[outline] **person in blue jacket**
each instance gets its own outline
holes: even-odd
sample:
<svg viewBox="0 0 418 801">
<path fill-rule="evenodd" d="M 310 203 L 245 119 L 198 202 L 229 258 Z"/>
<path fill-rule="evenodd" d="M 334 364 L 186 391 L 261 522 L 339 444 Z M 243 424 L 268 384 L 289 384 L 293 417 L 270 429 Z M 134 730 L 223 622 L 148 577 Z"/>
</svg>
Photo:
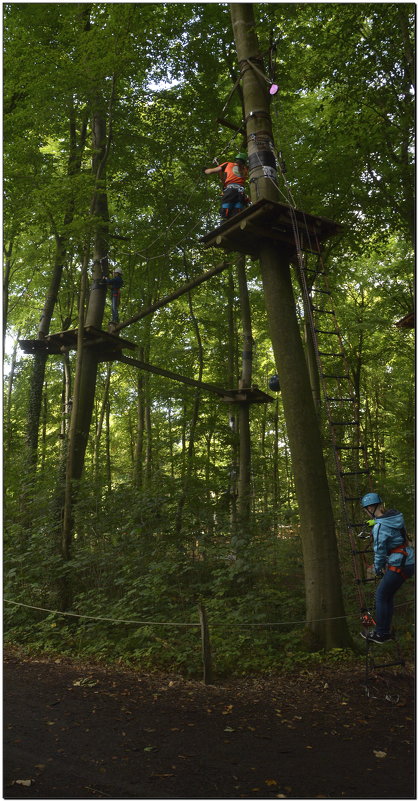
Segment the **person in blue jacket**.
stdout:
<svg viewBox="0 0 418 801">
<path fill-rule="evenodd" d="M 371 491 L 362 497 L 361 504 L 368 515 L 374 519 L 374 524 L 372 529 L 374 558 L 373 568 L 375 575 L 381 579 L 376 592 L 376 627 L 374 631 L 361 635 L 366 639 L 380 644 L 392 639 L 391 628 L 395 594 L 405 581 L 414 574 L 415 566 L 414 550 L 408 543 L 403 515 L 395 509 L 387 510 L 379 494 Z"/>
<path fill-rule="evenodd" d="M 105 285 L 111 288 L 112 318 L 112 323 L 119 323 L 119 313 L 118 311 L 120 299 L 120 289 L 123 285 L 122 271 L 120 267 L 116 267 L 112 278 L 107 278 L 103 276 L 103 281 Z"/>
</svg>

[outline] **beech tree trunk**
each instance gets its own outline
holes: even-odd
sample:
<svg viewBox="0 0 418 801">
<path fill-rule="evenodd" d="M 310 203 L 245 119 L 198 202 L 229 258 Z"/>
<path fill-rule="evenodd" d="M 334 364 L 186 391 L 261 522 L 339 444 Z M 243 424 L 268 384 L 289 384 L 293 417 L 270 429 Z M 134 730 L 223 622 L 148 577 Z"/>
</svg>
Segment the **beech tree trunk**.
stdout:
<svg viewBox="0 0 418 801">
<path fill-rule="evenodd" d="M 237 506 L 237 524 L 238 528 L 235 545 L 235 550 L 238 558 L 245 564 L 245 548 L 248 544 L 250 531 L 251 503 L 251 447 L 250 424 L 250 403 L 240 403 L 238 409 L 239 455 Z M 247 388 L 251 386 L 252 376 L 252 363 L 253 343 L 251 321 L 251 314 L 245 268 L 245 257 L 241 256 L 237 262 L 237 268 L 242 330 L 243 340 L 241 376 L 239 380 L 239 388 Z"/>
<path fill-rule="evenodd" d="M 233 536 L 236 536 L 237 514 L 237 490 L 238 468 L 238 450 L 237 417 L 235 407 L 231 407 L 229 413 L 229 428 L 231 432 L 231 461 L 229 471 L 229 476 L 228 493 L 230 505 L 230 523 Z M 227 345 L 228 349 L 228 366 L 227 387 L 234 388 L 237 374 L 236 365 L 236 345 L 235 326 L 234 303 L 234 280 L 231 270 L 228 275 L 226 287 L 228 324 L 228 341 Z"/>
<path fill-rule="evenodd" d="M 86 245 L 84 254 L 81 280 L 78 328 L 77 357 L 74 383 L 72 411 L 69 432 L 65 476 L 65 483 L 61 535 L 61 554 L 66 563 L 71 557 L 74 521 L 73 516 L 73 508 L 78 482 L 82 476 L 85 455 L 92 417 L 94 404 L 98 364 L 98 355 L 94 348 L 83 346 L 83 334 L 85 326 L 93 326 L 101 330 L 106 298 L 106 288 L 97 287 L 97 280 L 107 273 L 107 239 L 109 219 L 105 179 L 105 170 L 111 139 L 111 130 L 109 121 L 109 133 L 106 137 L 106 113 L 100 97 L 96 97 L 92 122 L 93 173 L 95 177 L 95 189 L 90 209 L 91 216 L 95 219 L 95 230 L 93 276 L 93 284 L 89 297 L 86 319 L 84 320 L 89 275 L 88 271 L 90 248 Z M 64 577 L 59 588 L 61 609 L 65 611 L 71 604 L 71 582 Z"/>
<path fill-rule="evenodd" d="M 295 253 L 266 239 L 260 250 L 260 263 L 268 322 L 280 384 L 291 454 L 299 510 L 305 577 L 307 640 L 311 648 L 330 648 L 347 646 L 351 641 L 344 613 L 336 535 L 319 429 L 297 317 L 290 272 L 290 262 Z M 241 71 L 247 130 L 251 195 L 253 202 L 261 197 L 280 201 L 276 182 L 263 167 L 273 146 L 268 88 L 249 65 L 248 59 L 253 59 L 258 67 L 264 71 L 256 34 L 252 4 L 232 3 L 230 9 L 238 59 Z"/>
<path fill-rule="evenodd" d="M 50 325 L 54 312 L 67 255 L 66 229 L 73 219 L 74 215 L 74 199 L 70 196 L 62 223 L 63 233 L 59 232 L 54 218 L 50 214 L 51 227 L 55 237 L 55 253 L 53 269 L 47 294 L 38 327 L 38 339 L 44 339 L 49 333 Z M 29 404 L 26 437 L 29 453 L 29 463 L 35 470 L 37 462 L 38 440 L 43 388 L 47 358 L 47 354 L 41 350 L 36 350 L 33 359 L 29 396 Z M 87 108 L 84 112 L 80 124 L 80 133 L 77 141 L 77 122 L 73 102 L 69 109 L 69 155 L 67 169 L 67 174 L 70 178 L 80 172 L 83 153 L 85 148 L 87 131 Z"/>
<path fill-rule="evenodd" d="M 184 473 L 182 483 L 182 491 L 178 502 L 175 526 L 175 532 L 178 539 L 180 538 L 183 522 L 183 513 L 186 501 L 188 496 L 193 469 L 194 451 L 195 447 L 196 431 L 199 416 L 201 396 L 201 391 L 199 387 L 194 394 L 194 399 L 192 417 L 190 422 L 188 446 Z M 189 292 L 188 297 L 189 311 L 196 337 L 198 352 L 198 380 L 202 382 L 203 370 L 203 347 L 198 322 L 194 313 L 191 294 Z"/>
</svg>

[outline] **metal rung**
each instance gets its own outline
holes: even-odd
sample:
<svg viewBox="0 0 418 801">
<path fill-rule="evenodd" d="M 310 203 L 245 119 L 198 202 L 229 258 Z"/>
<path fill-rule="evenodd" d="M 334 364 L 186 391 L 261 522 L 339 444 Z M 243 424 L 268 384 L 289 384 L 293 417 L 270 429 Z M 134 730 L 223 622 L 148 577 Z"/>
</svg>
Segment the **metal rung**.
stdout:
<svg viewBox="0 0 418 801">
<path fill-rule="evenodd" d="M 341 397 L 341 398 L 329 396 L 325 396 L 325 397 L 327 401 L 346 402 L 350 401 L 351 402 L 355 401 L 357 399 L 353 396 L 347 397 Z"/>
<path fill-rule="evenodd" d="M 351 377 L 347 374 L 329 374 L 321 373 L 321 377 L 324 378 L 343 379 L 347 380 Z"/>
<path fill-rule="evenodd" d="M 344 496 L 344 500 L 347 501 L 359 501 L 362 496 L 358 495 L 360 496 L 349 497 L 351 496 Z M 362 525 L 364 525 L 363 523 Z"/>
<path fill-rule="evenodd" d="M 303 268 L 303 272 L 308 273 L 314 274 L 318 276 L 321 275 L 326 275 L 325 271 L 318 271 L 314 269 L 310 268 Z"/>
<path fill-rule="evenodd" d="M 316 312 L 317 313 L 322 313 L 331 315 L 335 315 L 335 311 L 331 310 L 326 310 L 312 305 L 312 311 Z"/>
<path fill-rule="evenodd" d="M 355 579 L 355 583 L 359 584 L 364 583 L 362 584 L 373 582 L 375 582 L 375 578 L 367 578 L 365 579 Z"/>
<path fill-rule="evenodd" d="M 331 295 L 331 292 L 328 290 L 324 290 L 313 287 L 312 287 L 310 291 L 312 292 L 312 291 L 316 292 L 320 294 L 325 294 L 329 296 Z"/>
<path fill-rule="evenodd" d="M 342 476 L 355 475 L 368 475 L 370 471 L 366 469 L 365 470 L 351 471 L 340 471 L 340 475 Z"/>
<path fill-rule="evenodd" d="M 335 445 L 335 450 L 340 451 L 363 451 L 364 449 L 364 445 Z M 362 523 L 359 525 L 363 525 Z"/>
<path fill-rule="evenodd" d="M 330 421 L 330 425 L 337 426 L 346 426 L 344 425 L 351 426 L 349 425 L 357 426 L 359 425 L 359 421 L 340 421 L 342 422 L 336 421 Z"/>
<path fill-rule="evenodd" d="M 339 333 L 339 331 L 333 331 L 323 330 L 315 328 L 315 332 L 321 334 L 334 335 L 338 335 Z"/>
<path fill-rule="evenodd" d="M 394 666 L 399 666 L 397 665 L 404 666 L 405 664 L 405 660 L 401 660 L 387 663 L 375 663 L 372 657 L 372 662 L 374 663 L 370 666 L 372 670 L 377 670 L 383 668 Z M 371 639 L 370 643 L 373 642 Z"/>
<path fill-rule="evenodd" d="M 342 358 L 343 356 L 343 354 L 339 353 L 333 353 L 325 352 L 318 350 L 318 354 L 322 356 L 338 357 Z"/>
</svg>

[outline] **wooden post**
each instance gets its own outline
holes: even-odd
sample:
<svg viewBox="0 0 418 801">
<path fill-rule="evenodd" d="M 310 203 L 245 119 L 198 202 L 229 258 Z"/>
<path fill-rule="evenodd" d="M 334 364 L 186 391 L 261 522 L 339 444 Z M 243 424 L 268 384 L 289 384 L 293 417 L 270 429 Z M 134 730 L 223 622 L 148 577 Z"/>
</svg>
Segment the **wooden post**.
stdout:
<svg viewBox="0 0 418 801">
<path fill-rule="evenodd" d="M 207 617 L 205 606 L 200 602 L 198 606 L 201 630 L 202 653 L 203 669 L 203 680 L 206 685 L 214 683 L 213 681 L 211 650 Z"/>
</svg>

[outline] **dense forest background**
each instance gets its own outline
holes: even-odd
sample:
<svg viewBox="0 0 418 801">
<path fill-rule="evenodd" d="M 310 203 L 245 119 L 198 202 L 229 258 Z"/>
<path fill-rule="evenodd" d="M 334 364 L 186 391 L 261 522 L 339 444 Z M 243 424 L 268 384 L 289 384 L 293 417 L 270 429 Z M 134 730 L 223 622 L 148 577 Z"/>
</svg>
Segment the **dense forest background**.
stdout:
<svg viewBox="0 0 418 801">
<path fill-rule="evenodd" d="M 304 612 L 304 581 L 293 474 L 280 393 L 269 391 L 268 380 L 275 372 L 257 260 L 246 259 L 253 342 L 252 381 L 275 398 L 271 404 L 251 405 L 251 492 L 247 535 L 243 544 L 235 522 L 239 432 L 235 408 L 202 391 L 119 363 L 100 362 L 83 474 L 78 483 L 70 551 L 63 549 L 59 506 L 76 362 L 76 352 L 46 358 L 40 395 L 34 398 L 34 357 L 21 351 L 18 341 L 78 327 L 80 301 L 92 288 L 93 241 L 100 216 L 91 201 L 98 188 L 91 126 L 98 108 L 106 126 L 103 155 L 107 170 L 99 187 L 107 196 L 106 225 L 109 263 L 124 270 L 120 314 L 122 322 L 220 262 L 222 253 L 204 248 L 200 238 L 218 224 L 219 182 L 203 175 L 201 169 L 230 158 L 243 146 L 240 136 L 216 122 L 220 115 L 241 126 L 242 110 L 237 91 L 222 110 L 239 73 L 227 4 L 148 3 L 36 4 L 4 4 L 4 417 L 4 580 L 6 603 L 6 637 L 32 647 L 120 658 L 145 666 L 173 667 L 192 673 L 199 669 L 198 607 L 204 604 L 209 616 L 216 667 L 221 672 L 276 668 L 300 657 Z M 414 332 L 395 324 L 414 308 L 414 4 L 254 4 L 258 37 L 270 73 L 281 87 L 270 105 L 276 145 L 287 165 L 283 196 L 290 189 L 297 207 L 342 223 L 345 231 L 329 243 L 325 260 L 352 378 L 360 399 L 362 436 L 368 451 L 372 480 L 388 505 L 402 509 L 413 537 L 414 485 Z M 235 260 L 229 268 L 179 299 L 121 331 L 135 345 L 139 359 L 208 383 L 236 389 L 240 375 L 243 326 Z M 347 614 L 354 632 L 357 627 L 357 607 L 349 563 L 341 559 Z M 71 611 L 81 618 L 48 614 L 35 608 L 57 609 L 63 581 L 71 588 Z M 333 491 L 334 513 L 340 535 L 344 539 L 337 493 Z M 294 288 L 303 336 L 303 306 L 296 278 Z M 111 318 L 109 299 L 103 329 Z M 39 414 L 35 425 L 33 409 L 38 401 Z"/>
</svg>

